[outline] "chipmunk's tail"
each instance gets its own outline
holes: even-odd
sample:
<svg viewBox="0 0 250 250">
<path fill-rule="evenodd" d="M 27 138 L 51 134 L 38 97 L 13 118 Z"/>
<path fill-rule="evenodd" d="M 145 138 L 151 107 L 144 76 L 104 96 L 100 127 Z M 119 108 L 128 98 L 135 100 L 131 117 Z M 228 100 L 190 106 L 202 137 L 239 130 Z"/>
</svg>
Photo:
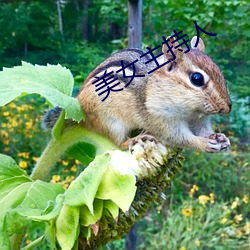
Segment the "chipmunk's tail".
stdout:
<svg viewBox="0 0 250 250">
<path fill-rule="evenodd" d="M 41 120 L 42 128 L 46 130 L 52 130 L 52 129 L 57 121 L 61 113 L 61 109 L 62 110 L 60 107 L 56 106 L 56 107 L 49 109 L 46 111 L 45 111 L 44 115 Z"/>
</svg>

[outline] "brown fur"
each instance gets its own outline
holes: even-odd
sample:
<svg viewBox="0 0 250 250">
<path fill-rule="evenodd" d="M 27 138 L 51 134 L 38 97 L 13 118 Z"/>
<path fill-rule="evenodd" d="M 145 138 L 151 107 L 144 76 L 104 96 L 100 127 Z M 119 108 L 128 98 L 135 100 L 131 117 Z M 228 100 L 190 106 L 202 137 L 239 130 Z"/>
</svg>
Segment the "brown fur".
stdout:
<svg viewBox="0 0 250 250">
<path fill-rule="evenodd" d="M 139 58 L 143 52 L 136 50 L 124 50 L 113 55 L 100 64 L 94 71 L 89 74 L 78 96 L 78 98 L 87 115 L 87 118 L 83 125 L 88 128 L 106 135 L 118 145 L 120 145 L 126 141 L 131 131 L 135 129 L 141 129 L 146 131 L 152 135 L 158 140 L 165 144 L 182 147 L 195 147 L 208 152 L 220 151 L 223 146 L 219 143 L 211 142 L 208 137 L 213 133 L 208 115 L 214 113 L 229 113 L 231 109 L 231 103 L 226 85 L 225 80 L 221 72 L 215 63 L 206 55 L 200 50 L 204 50 L 204 45 L 202 39 L 200 44 L 197 48 L 192 48 L 191 51 L 185 54 L 175 50 L 176 56 L 176 60 L 157 70 L 150 74 L 146 73 L 157 66 L 153 63 L 144 64 L 151 58 L 147 57 Z M 112 92 L 103 103 L 101 100 L 104 96 L 99 97 L 92 82 L 96 80 L 95 76 L 101 76 L 105 71 L 110 72 L 111 70 L 116 71 L 121 60 L 125 60 L 127 64 L 137 59 L 139 60 L 136 64 L 136 74 L 145 74 L 145 77 L 139 78 L 135 78 L 128 87 L 119 92 Z M 201 87 L 194 86 L 190 81 L 190 74 L 196 71 L 202 71 L 207 81 L 205 85 Z M 163 46 L 164 55 L 160 64 L 170 59 L 171 55 L 166 53 L 166 48 Z M 117 75 L 121 84 L 115 88 L 121 88 L 126 84 L 121 77 L 121 72 Z"/>
</svg>

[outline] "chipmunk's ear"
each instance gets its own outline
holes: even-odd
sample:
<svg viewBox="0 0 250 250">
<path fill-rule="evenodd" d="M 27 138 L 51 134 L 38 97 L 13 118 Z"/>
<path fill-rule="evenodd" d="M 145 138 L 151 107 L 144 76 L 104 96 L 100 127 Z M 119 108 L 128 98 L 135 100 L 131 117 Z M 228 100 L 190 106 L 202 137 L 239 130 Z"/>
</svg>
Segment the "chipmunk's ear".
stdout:
<svg viewBox="0 0 250 250">
<path fill-rule="evenodd" d="M 179 48 L 180 50 L 183 48 L 179 47 L 176 49 L 175 46 L 176 48 L 179 44 L 176 40 L 176 42 L 173 41 L 175 41 L 175 39 L 170 37 L 170 36 L 166 38 L 166 40 L 173 53 L 176 57 L 176 59 L 177 61 L 181 59 L 183 54 L 182 52 L 178 50 Z M 164 43 L 162 47 L 162 51 L 166 57 L 167 60 L 173 60 L 174 58 L 166 43 Z M 173 44 L 172 42 L 173 42 L 174 42 Z"/>
<path fill-rule="evenodd" d="M 193 49 L 197 49 L 203 52 L 205 51 L 205 46 L 203 41 L 200 37 L 199 40 L 198 44 L 195 48 L 195 44 L 198 38 L 196 37 L 198 36 L 194 36 L 191 41 L 191 48 Z"/>
</svg>

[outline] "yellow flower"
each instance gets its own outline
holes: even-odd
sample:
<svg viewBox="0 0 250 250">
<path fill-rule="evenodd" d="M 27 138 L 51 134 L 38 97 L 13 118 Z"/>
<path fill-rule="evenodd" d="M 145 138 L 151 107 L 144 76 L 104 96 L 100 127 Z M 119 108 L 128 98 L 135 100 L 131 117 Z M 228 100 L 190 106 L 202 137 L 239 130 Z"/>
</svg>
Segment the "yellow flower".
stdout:
<svg viewBox="0 0 250 250">
<path fill-rule="evenodd" d="M 77 172 L 77 168 L 76 165 L 74 165 L 71 167 L 71 171 L 76 172 Z"/>
<path fill-rule="evenodd" d="M 226 223 L 228 219 L 224 217 L 224 219 L 223 217 L 220 221 L 220 224 L 225 224 Z"/>
<path fill-rule="evenodd" d="M 212 193 L 209 194 L 210 199 L 210 203 L 212 204 L 216 201 L 213 200 L 215 199 L 215 195 Z"/>
<path fill-rule="evenodd" d="M 226 162 L 221 162 L 221 165 L 226 167 L 227 165 L 228 167 L 228 163 Z"/>
<path fill-rule="evenodd" d="M 192 209 L 189 207 L 184 208 L 182 210 L 182 214 L 187 217 L 189 217 L 192 213 Z"/>
<path fill-rule="evenodd" d="M 4 117 L 5 116 L 9 116 L 9 112 L 8 111 L 4 111 L 6 112 L 3 112 Z"/>
<path fill-rule="evenodd" d="M 69 163 L 66 161 L 62 160 L 62 164 L 65 166 L 68 166 Z"/>
<path fill-rule="evenodd" d="M 26 122 L 26 127 L 27 129 L 31 129 L 33 125 L 33 123 L 31 119 L 30 121 Z"/>
<path fill-rule="evenodd" d="M 239 199 L 237 196 L 235 200 L 232 204 L 231 207 L 231 209 L 235 209 L 239 204 Z"/>
<path fill-rule="evenodd" d="M 19 161 L 19 165 L 22 169 L 26 169 L 28 167 L 28 163 L 25 161 L 21 161 L 20 163 Z"/>
<path fill-rule="evenodd" d="M 199 190 L 199 187 L 197 185 L 193 185 L 189 193 L 189 196 L 192 198 L 195 192 Z"/>
<path fill-rule="evenodd" d="M 246 234 L 250 234 L 250 222 L 249 221 L 247 222 L 246 223 L 244 227 L 244 230 Z"/>
<path fill-rule="evenodd" d="M 248 195 L 244 195 L 243 200 L 244 203 L 247 204 L 249 200 L 249 199 Z"/>
<path fill-rule="evenodd" d="M 201 243 L 199 239 L 197 237 L 197 240 L 196 238 L 194 242 L 197 247 L 200 247 Z"/>
<path fill-rule="evenodd" d="M 234 218 L 235 223 L 238 224 L 243 220 L 243 218 L 242 214 L 238 214 L 240 215 L 235 215 Z"/>
<path fill-rule="evenodd" d="M 38 161 L 39 157 L 32 157 L 33 161 L 36 162 Z"/>
<path fill-rule="evenodd" d="M 21 152 L 17 154 L 19 155 L 17 156 L 25 158 L 29 158 L 29 152 Z"/>
<path fill-rule="evenodd" d="M 12 102 L 13 103 L 11 103 L 8 105 L 12 108 L 15 108 L 16 106 L 16 104 Z"/>
<path fill-rule="evenodd" d="M 18 124 L 16 120 L 12 120 L 11 123 L 12 127 L 17 127 L 18 125 Z"/>
<path fill-rule="evenodd" d="M 67 182 L 71 182 L 76 178 L 73 176 L 67 176 L 66 179 Z"/>
<path fill-rule="evenodd" d="M 239 157 L 236 157 L 235 160 L 239 163 L 243 162 L 242 161 Z"/>
<path fill-rule="evenodd" d="M 8 138 L 8 136 L 9 136 L 7 132 L 3 130 L 0 130 L 0 133 L 1 137 Z"/>
<path fill-rule="evenodd" d="M 80 164 L 82 163 L 78 160 L 75 160 L 75 164 L 79 165 Z"/>
<path fill-rule="evenodd" d="M 237 150 L 233 150 L 232 153 L 234 156 L 237 155 Z"/>
<path fill-rule="evenodd" d="M 179 250 L 186 250 L 186 247 L 182 246 Z"/>
<path fill-rule="evenodd" d="M 4 138 L 3 141 L 3 142 L 5 145 L 9 145 L 9 139 L 8 138 Z"/>
<path fill-rule="evenodd" d="M 5 147 L 4 150 L 4 152 L 9 152 L 10 151 L 10 147 Z"/>
<path fill-rule="evenodd" d="M 210 199 L 208 196 L 204 195 L 200 195 L 198 198 L 200 204 L 202 204 L 204 206 Z"/>
<path fill-rule="evenodd" d="M 228 237 L 227 236 L 227 234 L 223 232 L 222 234 L 221 232 L 221 237 L 224 238 Z"/>
<path fill-rule="evenodd" d="M 20 113 L 20 111 L 24 111 L 30 109 L 32 109 L 32 107 L 26 104 L 19 106 L 17 106 L 17 109 Z"/>
<path fill-rule="evenodd" d="M 240 236 L 241 238 L 242 234 L 241 230 L 236 230 L 236 234 L 239 238 Z"/>
<path fill-rule="evenodd" d="M 51 182 L 54 183 L 58 183 L 59 182 L 61 177 L 59 176 L 61 175 L 53 175 L 52 178 Z"/>
</svg>

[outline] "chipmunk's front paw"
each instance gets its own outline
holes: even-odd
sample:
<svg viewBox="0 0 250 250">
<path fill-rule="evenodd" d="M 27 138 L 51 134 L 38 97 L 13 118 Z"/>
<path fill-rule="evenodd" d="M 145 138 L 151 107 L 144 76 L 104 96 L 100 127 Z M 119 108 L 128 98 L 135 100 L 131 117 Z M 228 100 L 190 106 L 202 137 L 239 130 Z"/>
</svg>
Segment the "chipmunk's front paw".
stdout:
<svg viewBox="0 0 250 250">
<path fill-rule="evenodd" d="M 208 147 L 207 152 L 218 152 L 227 150 L 230 146 L 230 142 L 229 140 L 224 134 L 220 133 L 213 133 L 215 134 L 211 134 L 208 139 Z"/>
</svg>

